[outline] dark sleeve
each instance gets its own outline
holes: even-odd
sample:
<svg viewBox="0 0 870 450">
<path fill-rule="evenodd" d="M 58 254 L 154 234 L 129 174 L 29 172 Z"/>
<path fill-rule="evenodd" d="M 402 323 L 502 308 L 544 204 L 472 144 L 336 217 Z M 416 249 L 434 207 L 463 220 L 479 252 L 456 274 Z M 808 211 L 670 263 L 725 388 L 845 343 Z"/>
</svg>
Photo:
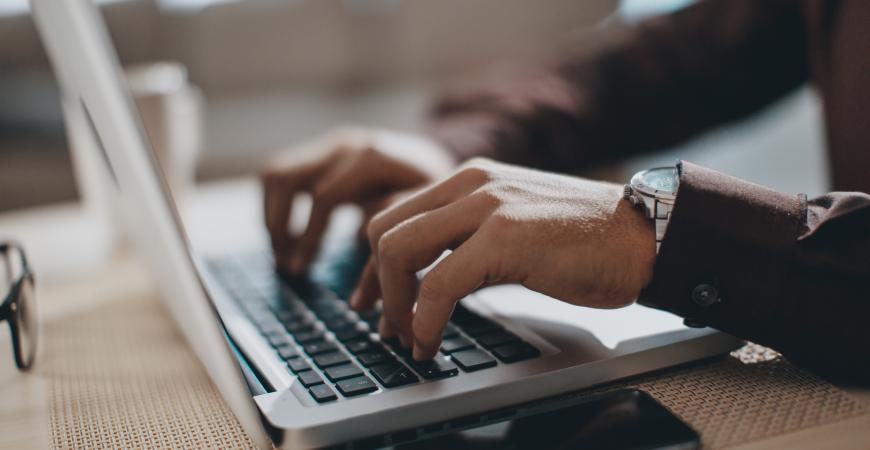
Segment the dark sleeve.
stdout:
<svg viewBox="0 0 870 450">
<path fill-rule="evenodd" d="M 870 194 L 835 192 L 807 201 L 805 196 L 784 194 L 684 162 L 679 190 L 669 225 L 658 255 L 652 282 L 641 294 L 639 303 L 676 313 L 692 323 L 707 325 L 778 350 L 791 360 L 826 374 L 870 381 L 870 208 Z"/>
<path fill-rule="evenodd" d="M 503 82 L 457 91 L 437 102 L 432 113 L 432 133 L 463 160 L 477 155 L 547 169 L 569 171 L 597 162 L 675 144 L 717 124 L 740 118 L 758 109 L 803 83 L 808 76 L 804 27 L 798 1 L 790 0 L 707 0 L 677 12 L 632 26 L 614 25 L 590 34 L 584 45 L 558 63 Z"/>
</svg>

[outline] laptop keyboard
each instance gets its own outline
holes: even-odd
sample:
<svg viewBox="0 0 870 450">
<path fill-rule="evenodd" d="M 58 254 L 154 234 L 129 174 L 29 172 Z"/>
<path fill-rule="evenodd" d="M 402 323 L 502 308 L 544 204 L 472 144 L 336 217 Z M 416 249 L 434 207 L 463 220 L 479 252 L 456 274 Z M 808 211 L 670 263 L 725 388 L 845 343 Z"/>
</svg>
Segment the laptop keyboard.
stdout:
<svg viewBox="0 0 870 450">
<path fill-rule="evenodd" d="M 439 354 L 429 361 L 414 361 L 410 350 L 401 346 L 397 338 L 381 340 L 376 333 L 380 312 L 376 310 L 360 313 L 353 312 L 339 293 L 343 289 L 326 287 L 330 284 L 315 282 L 308 279 L 285 279 L 275 274 L 271 257 L 257 256 L 209 261 L 209 267 L 217 280 L 232 296 L 285 363 L 288 369 L 308 391 L 317 403 L 326 403 L 359 396 L 454 376 L 538 357 L 540 353 L 536 348 L 496 323 L 458 304 L 448 325 L 443 332 L 443 342 Z"/>
</svg>

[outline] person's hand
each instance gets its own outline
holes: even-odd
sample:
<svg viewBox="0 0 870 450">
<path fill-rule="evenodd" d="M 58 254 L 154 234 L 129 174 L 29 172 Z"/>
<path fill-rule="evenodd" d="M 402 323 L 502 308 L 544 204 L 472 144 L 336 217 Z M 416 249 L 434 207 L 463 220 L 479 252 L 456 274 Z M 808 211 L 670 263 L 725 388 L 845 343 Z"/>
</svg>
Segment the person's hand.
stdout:
<svg viewBox="0 0 870 450">
<path fill-rule="evenodd" d="M 372 308 L 380 293 L 383 298 L 383 311 L 379 330 L 385 338 L 397 335 L 405 346 L 413 345 L 414 359 L 427 359 L 434 356 L 440 344 L 442 330 L 450 318 L 456 302 L 481 286 L 508 283 L 519 283 L 530 289 L 573 304 L 599 308 L 616 308 L 631 304 L 644 286 L 651 280 L 655 251 L 654 229 L 650 221 L 622 197 L 622 186 L 536 171 L 482 160 L 473 160 L 450 177 L 381 212 L 370 222 L 369 231 L 372 259 L 351 302 L 357 310 Z M 454 250 L 432 267 L 418 285 L 417 272 L 429 266 L 448 249 Z"/>
<path fill-rule="evenodd" d="M 363 222 L 386 206 L 393 195 L 399 192 L 422 187 L 449 173 L 455 165 L 452 157 L 447 151 L 428 139 L 411 134 L 362 128 L 346 128 L 330 132 L 318 139 L 285 151 L 262 171 L 265 219 L 274 252 L 277 268 L 297 275 L 305 271 L 316 254 L 331 213 L 338 204 L 355 203 L 362 207 L 366 217 Z M 289 225 L 292 203 L 296 194 L 308 192 L 312 198 L 312 208 L 307 226 L 300 236 L 291 235 Z"/>
</svg>

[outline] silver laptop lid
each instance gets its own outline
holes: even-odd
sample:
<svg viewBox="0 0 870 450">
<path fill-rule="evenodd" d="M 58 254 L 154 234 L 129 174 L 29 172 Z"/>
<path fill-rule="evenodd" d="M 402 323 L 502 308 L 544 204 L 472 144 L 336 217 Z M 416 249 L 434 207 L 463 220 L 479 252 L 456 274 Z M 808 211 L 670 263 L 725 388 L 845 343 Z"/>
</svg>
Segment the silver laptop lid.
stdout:
<svg viewBox="0 0 870 450">
<path fill-rule="evenodd" d="M 215 384 L 244 428 L 260 448 L 268 448 L 270 444 L 240 367 L 226 336 L 225 328 L 209 296 L 193 258 L 174 203 L 144 132 L 131 96 L 122 77 L 120 64 L 99 11 L 90 0 L 30 0 L 39 33 L 48 53 L 61 88 L 65 108 L 80 108 L 81 117 L 92 133 L 93 149 L 105 163 L 106 172 L 116 187 L 116 193 L 129 231 L 159 285 L 164 301 Z"/>
</svg>

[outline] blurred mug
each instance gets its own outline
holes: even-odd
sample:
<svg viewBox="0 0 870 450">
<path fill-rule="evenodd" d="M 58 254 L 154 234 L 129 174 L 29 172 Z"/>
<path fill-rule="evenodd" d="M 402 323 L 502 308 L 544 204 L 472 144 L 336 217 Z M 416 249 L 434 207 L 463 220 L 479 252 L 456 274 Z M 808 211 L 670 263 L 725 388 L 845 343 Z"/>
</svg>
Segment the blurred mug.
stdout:
<svg viewBox="0 0 870 450">
<path fill-rule="evenodd" d="M 189 83 L 186 68 L 180 63 L 158 62 L 131 66 L 125 69 L 129 89 L 137 106 L 149 141 L 171 189 L 178 194 L 193 186 L 197 158 L 202 144 L 202 111 L 203 97 L 199 88 Z"/>
<path fill-rule="evenodd" d="M 203 96 L 199 88 L 189 83 L 185 67 L 179 63 L 156 62 L 128 67 L 125 71 L 129 89 L 139 112 L 151 148 L 173 193 L 177 196 L 193 186 L 197 157 L 201 149 L 203 129 Z M 62 96 L 62 104 L 67 133 L 82 204 L 85 210 L 97 217 L 105 230 L 102 242 L 105 248 L 104 254 L 109 254 L 123 237 L 122 218 L 114 185 L 98 149 L 99 144 L 78 99 Z"/>
</svg>

